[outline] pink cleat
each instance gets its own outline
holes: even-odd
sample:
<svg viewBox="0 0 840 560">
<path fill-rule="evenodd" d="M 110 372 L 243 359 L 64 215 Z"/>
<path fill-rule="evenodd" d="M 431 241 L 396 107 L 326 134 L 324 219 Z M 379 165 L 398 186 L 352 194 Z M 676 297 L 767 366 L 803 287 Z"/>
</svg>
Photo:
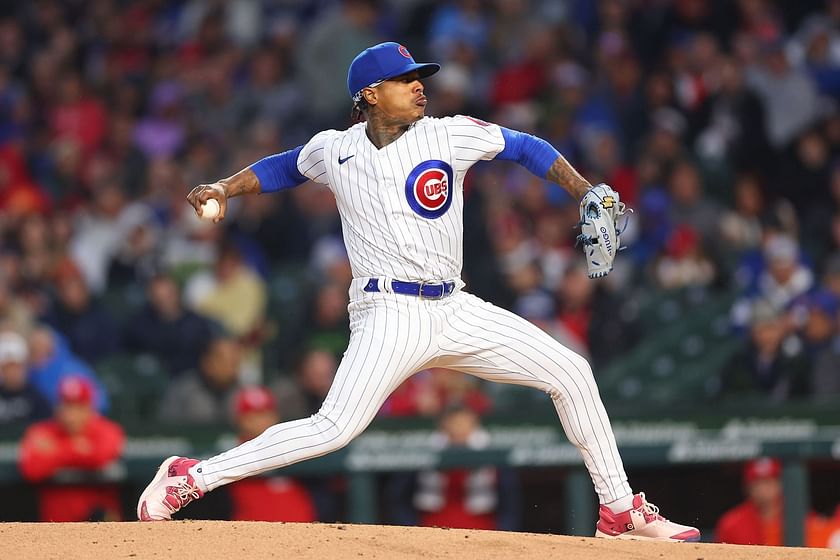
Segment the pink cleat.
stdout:
<svg viewBox="0 0 840 560">
<path fill-rule="evenodd" d="M 172 515 L 191 502 L 202 497 L 204 493 L 196 486 L 193 476 L 187 471 L 199 461 L 183 457 L 172 456 L 162 462 L 154 478 L 141 495 L 138 504 L 137 514 L 140 521 L 170 520 Z"/>
<path fill-rule="evenodd" d="M 614 513 L 604 505 L 600 506 L 599 519 L 595 536 L 610 539 L 648 540 L 675 542 L 694 542 L 700 540 L 700 533 L 698 529 L 672 522 L 660 515 L 658 507 L 646 501 L 644 493 L 634 495 L 632 509 L 619 513 Z"/>
</svg>

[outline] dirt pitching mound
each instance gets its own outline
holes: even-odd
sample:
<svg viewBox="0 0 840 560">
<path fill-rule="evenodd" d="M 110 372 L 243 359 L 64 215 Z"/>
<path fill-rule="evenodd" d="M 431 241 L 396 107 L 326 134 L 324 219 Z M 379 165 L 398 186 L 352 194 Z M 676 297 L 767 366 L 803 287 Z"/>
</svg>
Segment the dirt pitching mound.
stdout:
<svg viewBox="0 0 840 560">
<path fill-rule="evenodd" d="M 64 560 L 115 559 L 167 559 L 238 560 L 271 558 L 301 560 L 358 559 L 368 560 L 435 559 L 454 558 L 467 560 L 572 558 L 576 560 L 624 559 L 717 560 L 840 559 L 840 551 L 705 544 L 682 544 L 617 541 L 541 534 L 337 524 L 301 524 L 201 521 L 186 522 L 49 524 L 19 523 L 0 524 L 0 557 L 11 559 L 60 559 Z"/>
</svg>

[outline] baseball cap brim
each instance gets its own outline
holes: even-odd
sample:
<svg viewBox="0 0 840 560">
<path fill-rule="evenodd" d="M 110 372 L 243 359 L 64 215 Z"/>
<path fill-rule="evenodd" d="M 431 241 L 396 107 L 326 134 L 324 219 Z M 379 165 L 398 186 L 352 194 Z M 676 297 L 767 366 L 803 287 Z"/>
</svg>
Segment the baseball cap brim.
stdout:
<svg viewBox="0 0 840 560">
<path fill-rule="evenodd" d="M 406 69 L 402 72 L 391 77 L 391 78 L 412 72 L 413 71 L 418 71 L 421 78 L 426 78 L 438 72 L 441 68 L 440 64 L 436 63 L 415 63 L 413 64 L 408 64 Z"/>
<path fill-rule="evenodd" d="M 365 87 L 371 87 L 379 84 L 385 81 L 416 71 L 418 72 L 421 79 L 428 77 L 438 72 L 441 67 L 439 63 L 409 63 L 404 66 L 391 72 L 387 73 L 374 83 L 367 85 L 362 88 L 354 94 L 354 99 L 360 95 L 361 90 Z"/>
<path fill-rule="evenodd" d="M 399 69 L 387 74 L 381 78 L 380 82 L 394 78 L 416 71 L 418 72 L 421 79 L 428 77 L 438 72 L 441 68 L 440 64 L 434 63 L 410 63 Z"/>
</svg>

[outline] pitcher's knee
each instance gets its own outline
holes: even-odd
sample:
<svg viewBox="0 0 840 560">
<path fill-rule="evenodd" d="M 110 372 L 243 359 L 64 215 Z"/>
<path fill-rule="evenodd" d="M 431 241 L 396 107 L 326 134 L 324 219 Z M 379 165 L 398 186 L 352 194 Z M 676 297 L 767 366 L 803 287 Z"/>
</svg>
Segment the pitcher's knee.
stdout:
<svg viewBox="0 0 840 560">
<path fill-rule="evenodd" d="M 579 370 L 581 375 L 585 378 L 590 380 L 594 380 L 594 374 L 591 366 L 588 360 L 581 356 L 576 356 L 576 360 L 573 360 L 575 367 Z"/>
<path fill-rule="evenodd" d="M 554 400 L 563 396 L 567 396 L 568 392 L 573 391 L 574 387 L 581 388 L 582 385 L 596 387 L 593 371 L 587 359 L 577 354 L 565 355 L 565 366 L 559 373 L 560 375 L 553 376 L 547 380 L 548 386 L 545 390 Z"/>
<path fill-rule="evenodd" d="M 563 369 L 567 375 L 575 377 L 593 378 L 593 370 L 587 359 L 581 355 L 566 348 L 562 355 L 562 359 L 558 359 L 557 362 Z"/>
<path fill-rule="evenodd" d="M 331 452 L 342 448 L 349 444 L 355 437 L 356 434 L 351 425 L 347 420 L 342 420 L 340 416 L 337 417 L 330 414 L 322 414 L 320 411 L 311 417 L 313 424 L 319 426 L 319 430 L 324 438 L 324 446 Z"/>
</svg>

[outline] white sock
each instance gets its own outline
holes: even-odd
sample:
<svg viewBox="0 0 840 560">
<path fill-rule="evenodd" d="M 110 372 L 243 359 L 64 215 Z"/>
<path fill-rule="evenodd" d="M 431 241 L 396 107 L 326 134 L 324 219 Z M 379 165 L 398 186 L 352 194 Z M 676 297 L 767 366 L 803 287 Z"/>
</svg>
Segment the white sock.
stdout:
<svg viewBox="0 0 840 560">
<path fill-rule="evenodd" d="M 634 496 L 632 493 L 621 498 L 611 502 L 604 504 L 614 513 L 621 513 L 628 510 L 632 509 L 633 505 L 633 500 Z"/>
<path fill-rule="evenodd" d="M 205 484 L 201 469 L 203 463 L 204 462 L 200 461 L 190 468 L 188 472 L 193 478 L 197 487 L 204 493 L 208 492 L 207 484 Z"/>
</svg>

